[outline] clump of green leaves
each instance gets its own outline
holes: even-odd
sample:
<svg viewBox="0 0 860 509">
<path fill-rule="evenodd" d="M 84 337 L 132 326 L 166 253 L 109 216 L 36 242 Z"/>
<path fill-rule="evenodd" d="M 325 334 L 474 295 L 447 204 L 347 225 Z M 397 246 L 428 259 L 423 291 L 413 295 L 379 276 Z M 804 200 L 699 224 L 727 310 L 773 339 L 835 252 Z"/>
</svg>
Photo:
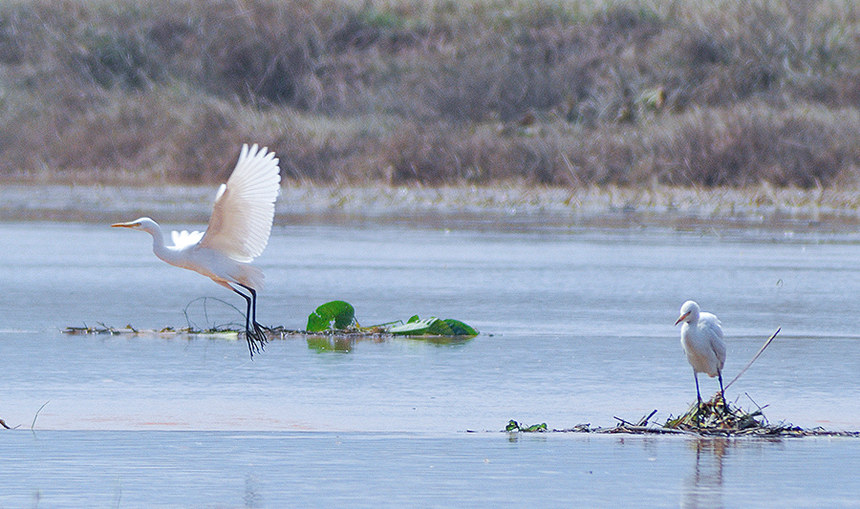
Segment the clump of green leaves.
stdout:
<svg viewBox="0 0 860 509">
<path fill-rule="evenodd" d="M 312 332 L 320 332 L 326 330 L 344 330 L 356 324 L 354 307 L 350 304 L 344 301 L 335 300 L 321 305 L 313 312 L 309 315 L 306 330 Z"/>
<path fill-rule="evenodd" d="M 478 331 L 464 322 L 453 319 L 442 319 L 435 317 L 421 319 L 418 315 L 414 315 L 405 322 L 399 321 L 364 327 L 360 326 L 355 318 L 355 311 L 352 305 L 344 301 L 335 300 L 321 305 L 308 316 L 307 331 L 312 332 L 335 331 L 361 331 L 377 333 L 386 333 L 402 336 L 423 336 L 472 337 L 478 335 Z"/>
<path fill-rule="evenodd" d="M 504 431 L 511 432 L 544 432 L 548 431 L 547 425 L 546 423 L 542 423 L 530 425 L 521 424 L 514 420 L 510 420 L 506 426 Z"/>
<path fill-rule="evenodd" d="M 429 335 L 434 336 L 474 336 L 478 334 L 477 330 L 462 322 L 454 319 L 441 319 L 434 317 L 424 319 L 420 319 L 418 315 L 414 315 L 401 325 L 393 325 L 388 327 L 387 331 L 392 334 L 396 335 L 417 336 Z"/>
</svg>

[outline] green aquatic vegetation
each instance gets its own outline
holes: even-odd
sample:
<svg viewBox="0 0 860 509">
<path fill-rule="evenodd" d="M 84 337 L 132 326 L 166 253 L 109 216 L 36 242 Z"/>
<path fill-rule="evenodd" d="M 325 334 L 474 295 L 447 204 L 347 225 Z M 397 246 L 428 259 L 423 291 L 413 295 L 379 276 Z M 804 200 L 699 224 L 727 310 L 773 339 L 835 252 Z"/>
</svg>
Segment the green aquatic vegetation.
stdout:
<svg viewBox="0 0 860 509">
<path fill-rule="evenodd" d="M 434 317 L 424 319 L 420 319 L 417 314 L 407 319 L 407 322 L 400 325 L 393 325 L 388 327 L 387 331 L 392 334 L 396 335 L 419 336 L 429 335 L 434 336 L 474 336 L 478 334 L 478 331 L 463 322 L 453 319 L 441 319 Z"/>
<path fill-rule="evenodd" d="M 443 319 L 432 317 L 422 319 L 417 315 L 411 316 L 406 322 L 396 321 L 370 326 L 360 326 L 355 317 L 355 311 L 352 305 L 344 301 L 336 300 L 322 304 L 308 316 L 307 332 L 335 331 L 348 332 L 385 333 L 400 336 L 464 337 L 472 337 L 478 335 L 478 331 L 464 322 L 454 319 Z"/>
<path fill-rule="evenodd" d="M 350 304 L 344 301 L 335 300 L 328 302 L 317 307 L 315 311 L 308 316 L 308 320 L 306 328 L 308 332 L 318 332 L 331 329 L 344 330 L 356 324 L 354 307 Z"/>
<path fill-rule="evenodd" d="M 393 336 L 420 337 L 432 342 L 449 343 L 471 338 L 478 335 L 478 331 L 470 325 L 455 319 L 442 319 L 435 317 L 421 319 L 418 315 L 414 315 L 405 322 L 399 320 L 370 326 L 361 326 L 355 316 L 355 309 L 349 302 L 335 300 L 319 305 L 308 317 L 306 330 L 295 330 L 280 326 L 263 327 L 268 339 L 282 339 L 289 337 L 313 335 L 321 337 L 319 341 L 309 339 L 309 346 L 321 351 L 349 351 L 352 347 L 350 341 L 361 339 L 380 339 Z M 134 335 L 138 334 L 181 335 L 202 335 L 222 337 L 234 339 L 238 337 L 242 330 L 230 325 L 224 325 L 202 328 L 193 325 L 186 308 L 187 327 L 177 328 L 169 326 L 158 329 L 139 329 L 129 324 L 124 327 L 115 327 L 99 322 L 97 326 L 69 326 L 62 331 L 67 334 L 83 334 Z M 331 343 L 327 338 L 336 337 L 346 340 L 336 345 Z"/>
<path fill-rule="evenodd" d="M 531 425 L 522 424 L 512 419 L 505 427 L 505 431 L 510 432 L 548 432 L 547 423 L 542 423 Z"/>
</svg>

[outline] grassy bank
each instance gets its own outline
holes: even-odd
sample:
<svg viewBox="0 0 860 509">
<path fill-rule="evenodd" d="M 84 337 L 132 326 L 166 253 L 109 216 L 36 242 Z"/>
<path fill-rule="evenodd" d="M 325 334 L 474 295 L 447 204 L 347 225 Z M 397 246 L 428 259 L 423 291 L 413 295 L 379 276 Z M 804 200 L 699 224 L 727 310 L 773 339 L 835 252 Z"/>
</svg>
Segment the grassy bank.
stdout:
<svg viewBox="0 0 860 509">
<path fill-rule="evenodd" d="M 335 185 L 540 185 L 585 189 L 610 186 L 635 189 L 662 186 L 699 188 L 765 186 L 807 189 L 860 188 L 860 10 L 851 1 L 745 2 L 676 0 L 584 2 L 351 0 L 294 1 L 248 0 L 137 2 L 129 0 L 6 1 L 0 13 L 0 177 L 5 181 L 128 183 L 207 183 L 226 177 L 242 141 L 255 141 L 277 150 L 286 181 Z"/>
</svg>

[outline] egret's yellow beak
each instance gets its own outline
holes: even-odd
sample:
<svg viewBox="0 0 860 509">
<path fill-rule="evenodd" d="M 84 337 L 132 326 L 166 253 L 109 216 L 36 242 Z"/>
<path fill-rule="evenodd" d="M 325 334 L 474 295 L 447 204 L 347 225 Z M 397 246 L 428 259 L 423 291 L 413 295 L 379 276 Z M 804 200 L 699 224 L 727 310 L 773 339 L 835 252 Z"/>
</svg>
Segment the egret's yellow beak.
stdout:
<svg viewBox="0 0 860 509">
<path fill-rule="evenodd" d="M 111 227 L 119 227 L 130 228 L 139 227 L 141 223 L 137 222 L 127 222 L 125 223 L 116 223 L 111 225 Z"/>
<path fill-rule="evenodd" d="M 677 325 L 687 318 L 689 316 L 690 312 L 687 312 L 679 317 L 675 323 L 674 325 Z"/>
</svg>

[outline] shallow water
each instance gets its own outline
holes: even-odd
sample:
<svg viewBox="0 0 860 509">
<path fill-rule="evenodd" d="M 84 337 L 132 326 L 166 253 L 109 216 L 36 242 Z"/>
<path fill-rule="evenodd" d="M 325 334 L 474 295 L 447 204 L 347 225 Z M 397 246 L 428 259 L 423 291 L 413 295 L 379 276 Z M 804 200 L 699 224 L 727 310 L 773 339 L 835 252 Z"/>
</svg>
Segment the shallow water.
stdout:
<svg viewBox="0 0 860 509">
<path fill-rule="evenodd" d="M 509 419 L 564 429 L 584 422 L 609 427 L 617 416 L 633 421 L 657 408 L 657 422 L 682 412 L 695 397 L 695 387 L 673 324 L 681 303 L 691 297 L 721 318 L 728 343 L 727 382 L 778 326 L 783 330 L 763 356 L 726 394 L 745 409 L 763 405 L 770 420 L 831 429 L 860 429 L 857 332 L 860 235 L 767 229 L 522 227 L 509 231 L 487 222 L 447 225 L 311 224 L 276 228 L 265 254 L 257 260 L 268 276 L 257 313 L 262 323 L 300 330 L 316 305 L 336 298 L 351 302 L 362 325 L 422 315 L 461 319 L 483 332 L 473 340 L 441 343 L 410 339 L 346 342 L 301 338 L 274 341 L 251 362 L 244 342 L 215 337 L 63 335 L 63 326 L 105 324 L 150 329 L 240 322 L 240 299 L 199 275 L 165 265 L 152 255 L 148 235 L 88 224 L 0 222 L 2 280 L 0 324 L 0 365 L 4 380 L 0 418 L 29 431 L 2 434 L 0 456 L 29 466 L 0 474 L 0 506 L 32 503 L 37 493 L 47 505 L 77 505 L 91 493 L 102 497 L 97 505 L 169 504 L 247 506 L 352 504 L 487 505 L 505 501 L 595 504 L 604 499 L 674 506 L 706 497 L 701 505 L 744 504 L 840 505 L 860 498 L 852 477 L 860 440 L 702 441 L 685 438 L 595 437 L 568 434 L 512 439 L 500 431 Z M 776 468 L 802 468 L 816 473 L 781 481 Z M 103 477 L 84 481 L 82 467 L 91 464 Z M 703 394 L 717 390 L 716 380 L 701 376 Z M 175 488 L 154 493 L 146 487 L 168 484 L 175 474 Z M 775 498 L 755 498 L 765 484 Z"/>
<path fill-rule="evenodd" d="M 15 467 L 0 469 L 0 506 L 99 507 L 206 506 L 219 507 L 445 507 L 528 506 L 555 507 L 616 505 L 643 507 L 771 507 L 775 506 L 810 507 L 857 506 L 860 490 L 852 478 L 860 464 L 860 439 L 810 439 L 781 441 L 604 436 L 423 433 L 241 432 L 190 432 L 44 431 L 4 435 L 0 448 L 4 463 Z"/>
</svg>

